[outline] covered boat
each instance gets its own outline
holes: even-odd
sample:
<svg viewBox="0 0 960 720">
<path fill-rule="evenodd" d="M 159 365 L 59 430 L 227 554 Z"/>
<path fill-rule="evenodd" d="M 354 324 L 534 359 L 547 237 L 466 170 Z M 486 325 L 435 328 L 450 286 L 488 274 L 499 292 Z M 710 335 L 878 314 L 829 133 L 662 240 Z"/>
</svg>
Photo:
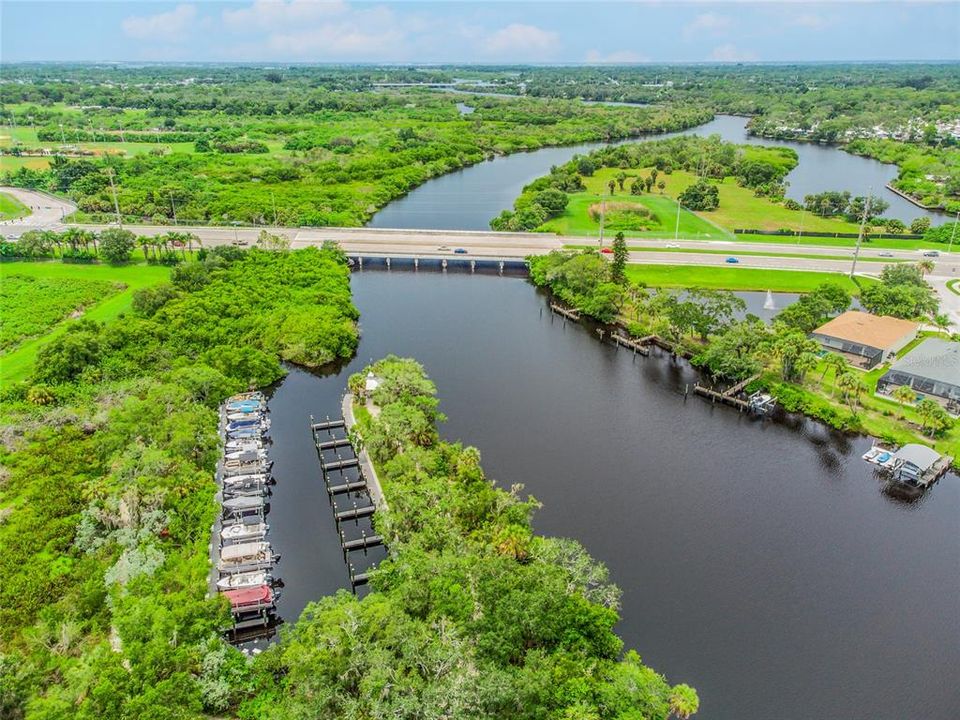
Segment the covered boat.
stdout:
<svg viewBox="0 0 960 720">
<path fill-rule="evenodd" d="M 265 450 L 261 449 L 241 449 L 225 453 L 224 457 L 228 460 L 235 460 L 243 462 L 250 462 L 265 458 L 267 454 Z"/>
<path fill-rule="evenodd" d="M 269 484 L 272 481 L 270 475 L 266 473 L 252 473 L 245 474 L 226 476 L 223 479 L 225 486 L 242 485 Z"/>
<path fill-rule="evenodd" d="M 264 496 L 242 496 L 225 499 L 222 504 L 225 511 L 238 511 L 260 509 L 266 504 L 266 500 Z"/>
<path fill-rule="evenodd" d="M 260 522 L 256 523 L 243 523 L 228 525 L 222 528 L 221 533 L 221 537 L 225 540 L 255 540 L 262 539 L 267 533 L 270 527 L 265 523 Z"/>
<path fill-rule="evenodd" d="M 216 583 L 218 588 L 222 590 L 226 590 L 264 585 L 270 585 L 273 579 L 269 573 L 262 571 L 253 571 L 255 572 L 237 573 L 221 577 Z"/>
<path fill-rule="evenodd" d="M 233 612 L 245 612 L 257 610 L 272 606 L 274 602 L 274 592 L 270 586 L 263 584 L 263 585 L 227 590 L 222 593 L 230 602 Z"/>
<path fill-rule="evenodd" d="M 253 542 L 241 543 L 222 547 L 220 551 L 220 558 L 223 563 L 239 563 L 247 561 L 270 557 L 272 555 L 270 543 L 265 541 L 251 541 Z"/>
</svg>

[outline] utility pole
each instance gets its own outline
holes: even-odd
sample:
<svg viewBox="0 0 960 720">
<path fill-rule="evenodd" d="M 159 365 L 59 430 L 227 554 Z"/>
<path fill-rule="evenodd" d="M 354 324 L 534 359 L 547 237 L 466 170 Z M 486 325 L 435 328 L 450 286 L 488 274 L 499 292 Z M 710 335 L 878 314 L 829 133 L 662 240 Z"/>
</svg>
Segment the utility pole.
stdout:
<svg viewBox="0 0 960 720">
<path fill-rule="evenodd" d="M 602 249 L 603 246 L 604 223 L 605 221 L 605 200 L 601 200 L 601 216 L 600 223 L 599 244 Z"/>
<path fill-rule="evenodd" d="M 66 146 L 65 136 L 62 122 L 60 122 L 59 125 L 60 132 L 62 145 Z"/>
<path fill-rule="evenodd" d="M 799 245 L 800 239 L 802 235 L 804 223 L 806 208 L 804 207 L 802 211 L 800 222 L 800 226 L 799 231 L 797 237 L 797 245 Z"/>
<path fill-rule="evenodd" d="M 170 194 L 170 200 L 173 214 L 173 218 L 175 226 L 178 225 L 176 213 L 176 209 L 172 192 Z"/>
<path fill-rule="evenodd" d="M 850 279 L 854 278 L 857 263 L 864 235 L 866 222 L 868 217 L 872 199 L 872 186 L 868 191 L 863 214 L 858 235 L 856 246 L 850 273 Z"/>
<path fill-rule="evenodd" d="M 956 218 L 953 229 L 952 231 L 947 253 L 950 254 L 952 250 L 952 246 L 955 238 L 957 229 L 957 225 L 960 224 L 960 212 L 958 212 Z"/>
<path fill-rule="evenodd" d="M 110 168 L 108 175 L 110 182 L 118 226 L 122 229 L 122 220 L 119 207 L 116 189 L 114 181 L 114 170 Z"/>
<path fill-rule="evenodd" d="M 675 233 L 674 240 L 676 241 L 678 240 L 679 226 L 680 215 L 681 205 L 679 199 L 677 201 L 677 210 L 675 226 Z"/>
<path fill-rule="evenodd" d="M 275 200 L 275 194 L 271 190 L 271 198 L 273 207 L 274 221 L 274 228 L 278 227 L 278 219 Z"/>
</svg>

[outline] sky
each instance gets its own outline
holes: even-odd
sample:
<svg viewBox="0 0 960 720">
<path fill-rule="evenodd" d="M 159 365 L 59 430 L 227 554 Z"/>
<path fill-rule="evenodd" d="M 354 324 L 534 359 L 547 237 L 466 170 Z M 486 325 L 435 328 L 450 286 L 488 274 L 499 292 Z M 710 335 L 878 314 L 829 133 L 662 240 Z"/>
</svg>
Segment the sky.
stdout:
<svg viewBox="0 0 960 720">
<path fill-rule="evenodd" d="M 248 0 L 244 3 L 197 0 L 190 2 L 1 0 L 0 5 L 0 61 L 129 61 L 286 63 L 621 63 L 960 60 L 960 2 L 913 0 L 823 2 L 727 0 L 688 2 L 681 0 L 642 0 L 614 2 L 508 2 L 438 1 L 349 2 L 345 0 Z"/>
</svg>

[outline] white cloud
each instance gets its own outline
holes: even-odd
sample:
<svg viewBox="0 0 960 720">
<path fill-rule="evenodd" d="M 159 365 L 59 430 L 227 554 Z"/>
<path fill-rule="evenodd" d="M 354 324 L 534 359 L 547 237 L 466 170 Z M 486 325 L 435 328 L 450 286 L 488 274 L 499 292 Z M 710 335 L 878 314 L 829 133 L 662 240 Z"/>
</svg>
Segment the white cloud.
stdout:
<svg viewBox="0 0 960 720">
<path fill-rule="evenodd" d="M 585 61 L 589 63 L 604 64 L 610 63 L 615 64 L 619 63 L 624 64 L 649 62 L 650 58 L 634 51 L 628 50 L 622 50 L 610 52 L 605 54 L 595 49 L 591 49 L 586 54 Z"/>
<path fill-rule="evenodd" d="M 197 13 L 196 6 L 191 4 L 180 4 L 170 11 L 148 16 L 132 16 L 123 20 L 121 26 L 125 35 L 132 38 L 145 40 L 178 42 L 184 40 L 189 33 Z"/>
<path fill-rule="evenodd" d="M 719 62 L 745 62 L 757 60 L 756 56 L 753 52 L 741 50 L 731 43 L 728 43 L 717 47 L 712 51 L 710 59 Z"/>
<path fill-rule="evenodd" d="M 484 38 L 481 43 L 481 48 L 488 54 L 504 61 L 508 61 L 518 58 L 544 58 L 549 56 L 559 47 L 560 39 L 557 33 L 542 29 L 536 26 L 518 23 L 513 23 L 498 30 Z"/>
<path fill-rule="evenodd" d="M 265 30 L 302 30 L 305 25 L 321 22 L 350 13 L 351 7 L 342 0 L 256 0 L 250 6 L 234 10 L 226 9 L 222 11 L 222 18 L 226 27 L 232 30 L 242 32 L 261 32 Z"/>
<path fill-rule="evenodd" d="M 729 17 L 710 12 L 712 13 L 703 13 L 696 16 L 693 21 L 689 23 L 683 28 L 682 33 L 685 39 L 691 39 L 704 34 L 708 34 L 712 36 L 719 36 L 725 34 L 733 24 Z"/>
<path fill-rule="evenodd" d="M 819 15 L 812 13 L 805 13 L 789 18 L 788 25 L 796 27 L 801 27 L 811 29 L 820 29 L 825 27 L 829 24 L 826 19 Z"/>
</svg>

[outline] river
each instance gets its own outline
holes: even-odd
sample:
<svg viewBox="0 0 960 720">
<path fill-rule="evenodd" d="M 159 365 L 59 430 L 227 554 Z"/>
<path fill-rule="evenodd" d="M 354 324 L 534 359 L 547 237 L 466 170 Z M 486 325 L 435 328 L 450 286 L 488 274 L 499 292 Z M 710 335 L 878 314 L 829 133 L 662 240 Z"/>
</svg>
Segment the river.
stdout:
<svg viewBox="0 0 960 720">
<path fill-rule="evenodd" d="M 446 422 L 441 434 L 480 447 L 486 472 L 505 486 L 518 482 L 545 504 L 534 520 L 539 532 L 576 538 L 610 568 L 612 579 L 624 589 L 620 636 L 652 666 L 675 682 L 689 682 L 701 693 L 701 720 L 799 720 L 839 718 L 954 720 L 960 707 L 960 521 L 960 478 L 950 474 L 917 500 L 887 492 L 860 457 L 871 441 L 840 434 L 801 418 L 755 420 L 682 393 L 696 376 L 687 365 L 658 354 L 646 359 L 599 343 L 590 329 L 550 317 L 544 296 L 522 278 L 427 270 L 387 272 L 369 269 L 352 275 L 353 298 L 361 313 L 362 339 L 355 359 L 337 374 L 315 375 L 295 368 L 274 392 L 271 403 L 275 488 L 270 516 L 271 540 L 284 558 L 277 572 L 286 581 L 280 611 L 293 620 L 308 601 L 346 586 L 347 578 L 308 430 L 308 415 L 336 414 L 348 375 L 389 352 L 418 358 L 438 385 Z"/>
<path fill-rule="evenodd" d="M 551 166 L 564 163 L 576 154 L 583 154 L 606 144 L 598 142 L 544 149 L 498 157 L 432 179 L 381 209 L 368 224 L 372 227 L 460 230 L 489 230 L 489 221 L 505 209 L 510 209 L 525 185 L 548 172 Z M 834 146 L 764 139 L 751 136 L 746 131 L 747 118 L 719 114 L 710 122 L 681 132 L 646 136 L 646 139 L 674 136 L 680 134 L 719 135 L 725 140 L 736 143 L 787 146 L 796 150 L 799 156 L 799 164 L 786 178 L 790 185 L 786 195 L 801 202 L 806 194 L 831 190 L 848 190 L 855 195 L 875 194 L 891 204 L 885 215 L 906 221 L 924 215 L 936 223 L 944 220 L 944 215 L 921 209 L 886 188 L 886 184 L 897 176 L 896 166 L 846 153 Z M 462 112 L 469 107 L 460 103 Z M 619 142 L 637 142 L 636 138 Z"/>
</svg>

